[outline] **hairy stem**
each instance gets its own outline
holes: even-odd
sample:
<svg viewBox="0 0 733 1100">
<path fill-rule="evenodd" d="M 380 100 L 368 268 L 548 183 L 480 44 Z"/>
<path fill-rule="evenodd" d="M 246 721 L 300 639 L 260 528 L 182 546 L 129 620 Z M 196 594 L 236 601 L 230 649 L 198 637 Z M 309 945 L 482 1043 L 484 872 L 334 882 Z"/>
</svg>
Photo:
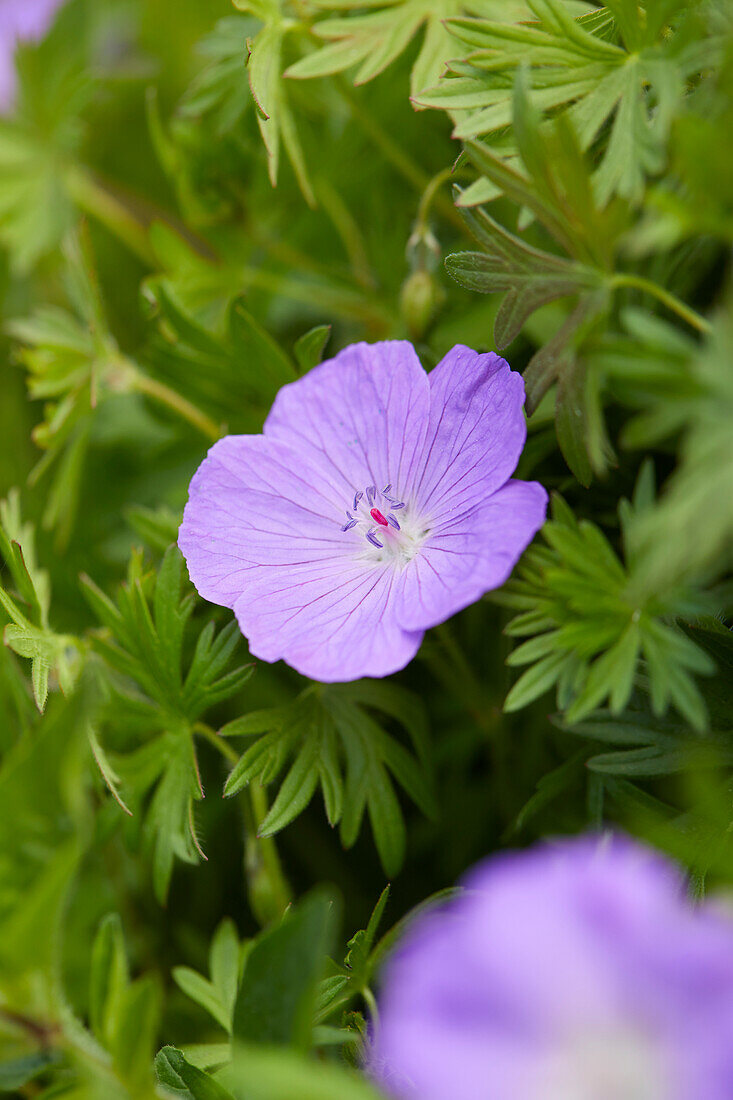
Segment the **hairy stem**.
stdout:
<svg viewBox="0 0 733 1100">
<path fill-rule="evenodd" d="M 708 321 L 694 310 L 662 287 L 650 280 L 643 277 L 628 273 L 618 273 L 611 278 L 611 288 L 627 287 L 640 290 L 653 296 L 670 310 L 699 332 L 706 334 L 710 332 L 712 327 Z"/>
<path fill-rule="evenodd" d="M 430 211 L 434 203 L 443 205 L 446 200 L 440 193 L 441 187 L 448 182 L 453 182 L 466 173 L 455 169 L 452 165 L 435 174 L 425 188 L 419 202 L 416 220 L 416 226 L 427 227 Z M 465 231 L 465 225 L 459 215 L 455 217 L 457 212 L 455 206 L 451 203 L 452 214 L 451 219 Z"/>
<path fill-rule="evenodd" d="M 149 242 L 147 229 L 133 209 L 110 189 L 105 186 L 90 172 L 79 166 L 72 166 L 66 170 L 65 181 L 71 197 L 79 208 L 100 222 L 124 244 L 148 267 L 155 267 L 155 258 Z"/>
<path fill-rule="evenodd" d="M 219 439 L 222 433 L 219 425 L 211 418 L 182 396 L 165 384 L 141 372 L 136 369 L 131 378 L 131 388 L 136 391 L 149 397 L 168 407 L 194 426 L 205 436 L 213 442 Z"/>
<path fill-rule="evenodd" d="M 339 74 L 337 81 L 340 92 L 347 102 L 356 121 L 370 140 L 379 148 L 385 158 L 406 181 L 422 194 L 429 188 L 433 182 L 428 174 L 408 156 L 400 146 L 362 104 L 346 78 Z M 465 233 L 465 226 L 463 220 L 450 199 L 438 194 L 435 198 L 436 205 L 440 208 L 441 214 Z"/>
<path fill-rule="evenodd" d="M 444 623 L 434 629 L 434 634 L 443 652 L 443 657 L 431 661 L 432 666 L 451 693 L 460 700 L 466 711 L 486 734 L 494 734 L 501 721 L 501 711 L 494 701 L 490 699 L 463 652 L 449 625 Z"/>
<path fill-rule="evenodd" d="M 244 863 L 249 897 L 253 912 L 260 924 L 267 925 L 280 918 L 291 902 L 291 892 L 281 864 L 274 838 L 263 838 L 258 835 L 260 827 L 268 812 L 267 796 L 264 788 L 256 782 L 249 784 L 242 794 L 241 804 L 245 825 L 245 850 Z M 198 721 L 192 729 L 210 742 L 230 765 L 236 764 L 239 758 L 235 749 L 211 727 Z"/>
</svg>

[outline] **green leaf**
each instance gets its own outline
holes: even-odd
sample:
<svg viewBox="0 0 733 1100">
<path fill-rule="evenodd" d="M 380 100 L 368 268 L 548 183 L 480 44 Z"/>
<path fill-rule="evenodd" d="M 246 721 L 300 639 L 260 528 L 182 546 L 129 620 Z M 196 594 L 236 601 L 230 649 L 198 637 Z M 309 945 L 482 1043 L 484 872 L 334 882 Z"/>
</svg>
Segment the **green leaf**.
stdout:
<svg viewBox="0 0 733 1100">
<path fill-rule="evenodd" d="M 390 774 L 428 817 L 437 817 L 437 806 L 432 783 L 432 765 L 424 709 L 416 697 L 395 685 L 361 681 L 351 684 L 307 688 L 290 706 L 252 713 L 227 724 L 220 732 L 227 737 L 261 735 L 242 755 L 227 779 L 224 792 L 228 797 L 257 779 L 265 785 L 276 780 L 289 760 L 293 760 L 259 832 L 268 838 L 289 824 L 306 808 L 319 784 L 322 790 L 328 819 L 332 827 L 341 822 L 341 840 L 347 847 L 354 844 L 367 809 L 380 858 L 389 876 L 397 873 L 404 857 L 405 835 L 402 814 Z M 380 724 L 387 718 L 399 723 L 409 734 L 416 756 Z M 379 713 L 379 723 L 370 712 Z"/>
<path fill-rule="evenodd" d="M 689 754 L 678 750 L 661 751 L 656 747 L 647 747 L 620 752 L 600 754 L 588 759 L 587 766 L 592 770 L 599 773 L 607 773 L 616 776 L 651 777 L 670 774 L 681 770 L 689 763 Z"/>
<path fill-rule="evenodd" d="M 359 65 L 353 81 L 358 85 L 368 82 L 380 74 L 404 52 L 424 25 L 425 31 L 421 48 L 412 68 L 410 90 L 413 98 L 437 81 L 454 50 L 454 46 L 444 26 L 446 19 L 461 12 L 466 5 L 460 0 L 395 0 L 391 3 L 351 2 L 346 0 L 337 4 L 319 3 L 320 7 L 342 7 L 348 12 L 347 18 L 330 18 L 315 22 L 313 29 L 316 35 L 327 42 L 315 52 L 308 54 L 286 70 L 286 77 L 303 79 L 330 75 Z M 522 3 L 503 4 L 509 16 L 527 11 Z"/>
<path fill-rule="evenodd" d="M 235 299 L 230 310 L 230 329 L 234 354 L 239 357 L 247 356 L 257 366 L 253 373 L 258 380 L 264 376 L 265 382 L 260 383 L 266 393 L 276 392 L 282 385 L 294 380 L 296 375 L 292 362 L 279 345 L 262 327 L 247 310 L 240 299 Z"/>
<path fill-rule="evenodd" d="M 89 995 L 89 1013 L 92 1032 L 106 1048 L 111 1044 L 124 997 L 130 978 L 121 922 L 118 914 L 110 913 L 101 922 L 93 943 Z"/>
<path fill-rule="evenodd" d="M 0 503 L 0 552 L 4 557 L 17 589 L 17 600 L 0 586 L 0 605 L 12 621 L 4 626 L 3 639 L 6 645 L 20 656 L 31 661 L 31 680 L 34 699 L 39 710 L 43 712 L 49 692 L 49 676 L 52 670 L 63 693 L 71 693 L 79 670 L 79 643 L 73 636 L 56 634 L 48 625 L 50 590 L 48 575 L 37 567 L 35 556 L 34 534 L 30 525 L 21 523 L 18 492 L 11 492 L 6 500 Z M 16 539 L 23 539 L 25 550 Z"/>
<path fill-rule="evenodd" d="M 672 118 L 678 113 L 689 82 L 716 60 L 718 47 L 712 21 L 701 27 L 699 20 L 691 37 L 689 28 L 695 18 L 693 10 L 677 18 L 676 3 L 642 25 L 638 16 L 618 7 L 585 13 L 574 19 L 563 0 L 527 0 L 535 20 L 520 16 L 521 22 L 501 23 L 495 19 L 458 17 L 447 20 L 447 28 L 470 52 L 468 62 L 451 62 L 449 75 L 438 87 L 418 96 L 418 104 L 448 111 L 456 124 L 455 137 L 468 140 L 483 135 L 498 148 L 512 139 L 523 143 L 522 125 L 511 91 L 516 73 L 526 66 L 529 72 L 527 100 L 533 110 L 566 119 L 575 127 L 582 151 L 594 150 L 599 161 L 592 184 L 597 201 L 604 207 L 616 193 L 638 206 L 643 196 L 646 178 L 661 171 Z"/>
<path fill-rule="evenodd" d="M 246 1045 L 236 1052 L 233 1064 L 222 1071 L 221 1078 L 239 1100 L 297 1100 L 379 1100 L 379 1095 L 362 1075 L 337 1064 L 313 1061 L 290 1051 L 268 1051 L 252 1045 Z"/>
<path fill-rule="evenodd" d="M 393 786 L 385 769 L 375 766 L 367 795 L 367 804 L 370 821 L 380 859 L 387 875 L 391 877 L 399 873 L 404 860 L 406 844 L 406 832 L 403 818 Z"/>
<path fill-rule="evenodd" d="M 592 478 L 592 469 L 587 447 L 588 423 L 586 392 L 586 365 L 577 359 L 569 358 L 561 367 L 556 403 L 555 423 L 558 442 L 563 455 L 570 469 L 580 483 L 586 487 L 590 485 Z"/>
<path fill-rule="evenodd" d="M 210 1076 L 188 1062 L 181 1051 L 171 1046 L 165 1046 L 155 1056 L 155 1069 L 160 1084 L 178 1094 L 194 1100 L 234 1100 L 233 1095 Z"/>
<path fill-rule="evenodd" d="M 446 256 L 445 265 L 450 275 L 466 288 L 485 293 L 506 292 L 494 324 L 494 337 L 497 347 L 504 348 L 517 336 L 528 317 L 541 306 L 556 299 L 571 296 L 600 287 L 601 276 L 591 269 L 535 248 L 509 232 L 484 211 L 461 210 L 470 230 L 486 250 L 481 253 L 456 253 Z"/>
<path fill-rule="evenodd" d="M 508 713 L 524 707 L 547 692 L 557 681 L 568 659 L 567 654 L 561 651 L 553 653 L 542 659 L 521 675 L 508 694 L 504 704 L 504 711 Z"/>
<path fill-rule="evenodd" d="M 281 141 L 285 148 L 304 197 L 309 205 L 314 206 L 315 201 L 287 92 L 282 79 L 282 67 L 283 40 L 288 29 L 278 9 L 268 11 L 266 24 L 249 43 L 248 71 L 250 88 L 256 109 L 258 125 L 268 156 L 268 170 L 273 187 L 277 183 Z M 248 9 L 257 14 L 253 5 L 247 5 Z"/>
<path fill-rule="evenodd" d="M 114 1027 L 114 1037 L 110 1047 L 116 1067 L 123 1077 L 133 1086 L 141 1089 L 150 1080 L 150 1069 L 162 1005 L 162 992 L 156 979 L 152 976 L 143 976 L 128 986 L 120 1001 Z"/>
<path fill-rule="evenodd" d="M 313 328 L 298 338 L 294 346 L 294 353 L 301 373 L 306 373 L 321 362 L 322 356 L 331 334 L 332 325 L 320 325 Z"/>
<path fill-rule="evenodd" d="M 323 892 L 314 892 L 287 913 L 280 925 L 261 934 L 248 954 L 234 1010 L 233 1037 L 235 1041 L 291 1046 L 304 1050 L 310 1049 L 312 1022 L 317 982 L 322 972 L 330 943 L 333 900 Z"/>
<path fill-rule="evenodd" d="M 710 676 L 715 668 L 707 651 L 667 620 L 704 612 L 705 602 L 692 600 L 687 588 L 670 588 L 661 595 L 656 583 L 646 588 L 644 557 L 632 557 L 625 568 L 599 529 L 587 521 L 578 522 L 559 496 L 553 497 L 553 518 L 542 531 L 551 553 L 537 546 L 529 551 L 519 568 L 518 577 L 504 589 L 505 602 L 522 610 L 518 619 L 509 624 L 508 633 L 531 638 L 521 643 L 508 662 L 529 666 L 508 694 L 504 709 L 518 710 L 557 683 L 559 703 L 569 730 L 577 722 L 582 733 L 587 716 L 608 700 L 613 714 L 620 714 L 629 704 L 635 684 L 647 684 L 653 711 L 661 716 L 671 701 L 695 728 L 703 730 L 707 723 L 705 701 L 691 674 Z M 643 468 L 635 498 L 644 516 L 650 505 L 648 468 Z M 622 502 L 619 511 L 633 526 L 635 510 Z"/>
<path fill-rule="evenodd" d="M 60 1059 L 58 1054 L 50 1051 L 44 1051 L 26 1055 L 0 1063 L 0 1091 L 4 1093 L 10 1093 L 21 1089 L 54 1066 Z"/>
<path fill-rule="evenodd" d="M 231 1030 L 231 1010 L 222 1003 L 218 990 L 213 984 L 195 971 L 187 967 L 179 966 L 173 968 L 172 977 L 183 993 L 202 1007 L 207 1012 L 226 1030 Z"/>
</svg>

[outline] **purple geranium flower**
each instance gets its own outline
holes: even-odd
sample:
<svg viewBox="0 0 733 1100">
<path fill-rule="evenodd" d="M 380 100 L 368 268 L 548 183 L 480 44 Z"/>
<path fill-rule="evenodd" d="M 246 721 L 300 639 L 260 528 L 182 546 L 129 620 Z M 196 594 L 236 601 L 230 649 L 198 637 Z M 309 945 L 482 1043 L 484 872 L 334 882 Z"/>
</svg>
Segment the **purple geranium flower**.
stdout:
<svg viewBox="0 0 733 1100">
<path fill-rule="evenodd" d="M 695 908 L 685 896 L 684 884 L 675 867 L 649 850 L 622 838 L 577 840 L 495 858 L 479 866 L 466 881 L 467 890 L 450 905 L 416 921 L 386 971 L 371 1070 L 391 1096 L 420 1100 L 729 1100 L 733 1095 L 733 919 L 709 902 Z"/>
<path fill-rule="evenodd" d="M 15 49 L 18 42 L 34 41 L 42 38 L 50 26 L 56 12 L 62 5 L 65 0 L 0 0 L 0 112 L 5 112 L 12 106 L 16 85 L 16 74 L 14 60 Z"/>
<path fill-rule="evenodd" d="M 193 479 L 178 540 L 194 584 L 203 597 L 233 609 L 253 655 L 267 661 L 283 659 L 305 675 L 327 682 L 388 675 L 411 661 L 426 630 L 504 582 L 546 515 L 546 493 L 539 484 L 510 480 L 526 439 L 523 380 L 500 357 L 456 346 L 428 376 L 409 342 L 355 344 L 280 391 L 260 436 L 230 436 L 215 443 Z"/>
</svg>

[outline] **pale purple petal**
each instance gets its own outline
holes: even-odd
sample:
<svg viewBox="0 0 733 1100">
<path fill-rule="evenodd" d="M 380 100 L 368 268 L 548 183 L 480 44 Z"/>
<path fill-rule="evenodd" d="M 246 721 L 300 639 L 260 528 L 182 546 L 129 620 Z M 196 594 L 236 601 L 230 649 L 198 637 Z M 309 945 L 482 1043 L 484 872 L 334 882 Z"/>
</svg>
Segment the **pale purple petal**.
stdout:
<svg viewBox="0 0 733 1100">
<path fill-rule="evenodd" d="M 253 566 L 281 569 L 312 561 L 331 563 L 349 548 L 336 522 L 340 498 L 330 498 L 316 474 L 308 470 L 307 462 L 283 445 L 259 436 L 229 436 L 215 443 L 193 478 L 178 540 L 193 582 L 203 597 L 231 608 L 248 586 Z"/>
<path fill-rule="evenodd" d="M 405 483 L 423 447 L 429 414 L 429 382 L 411 344 L 402 340 L 371 344 L 362 343 L 349 346 L 334 358 L 313 369 L 304 378 L 281 389 L 265 424 L 264 435 L 294 447 L 318 470 L 324 480 L 340 490 L 353 492 L 371 484 L 381 488 L 391 482 L 396 488 Z"/>
<path fill-rule="evenodd" d="M 519 557 L 545 521 L 548 494 L 539 483 L 511 480 L 472 511 L 462 511 L 458 517 L 441 522 L 401 578 L 395 612 L 403 628 L 426 630 L 473 603 L 485 593 L 505 583 Z"/>
<path fill-rule="evenodd" d="M 430 373 L 430 418 L 423 464 L 409 488 L 416 510 L 438 521 L 459 515 L 501 487 L 514 472 L 526 438 L 526 427 L 523 413 L 524 385 L 521 376 L 511 370 L 505 361 L 493 353 L 480 354 L 462 345 L 456 345 Z"/>
<path fill-rule="evenodd" d="M 282 659 L 304 675 L 323 682 L 342 682 L 366 676 L 383 677 L 401 669 L 416 655 L 424 632 L 403 630 L 389 609 L 394 579 L 393 571 L 382 566 L 366 570 L 357 563 L 344 563 L 338 571 L 323 563 L 312 562 L 283 571 L 259 569 L 250 576 L 246 592 L 235 604 L 235 614 L 253 655 L 267 661 Z"/>
<path fill-rule="evenodd" d="M 480 866 L 466 881 L 467 890 L 456 902 L 414 923 L 387 969 L 372 1068 L 390 1095 L 421 1100 L 572 1100 L 608 1095 L 617 1100 L 724 1100 L 733 1095 L 733 920 L 710 904 L 694 907 L 685 896 L 681 877 L 673 866 L 641 846 L 617 837 L 583 839 L 499 857 Z"/>
</svg>

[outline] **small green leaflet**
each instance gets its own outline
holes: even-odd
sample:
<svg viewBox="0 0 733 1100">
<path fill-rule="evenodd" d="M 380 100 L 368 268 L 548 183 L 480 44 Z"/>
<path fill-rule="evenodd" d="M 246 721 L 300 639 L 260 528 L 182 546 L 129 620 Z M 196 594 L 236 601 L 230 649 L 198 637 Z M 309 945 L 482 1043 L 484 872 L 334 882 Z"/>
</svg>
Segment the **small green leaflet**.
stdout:
<svg viewBox="0 0 733 1100">
<path fill-rule="evenodd" d="M 511 636 L 528 638 L 513 651 L 508 660 L 509 666 L 528 666 L 511 689 L 505 701 L 505 711 L 519 710 L 555 687 L 559 706 L 569 726 L 581 721 L 607 701 L 612 715 L 620 714 L 628 703 L 642 668 L 647 675 L 653 713 L 661 716 L 672 702 L 694 729 L 705 729 L 708 721 L 704 700 L 693 674 L 710 675 L 715 668 L 712 659 L 669 619 L 692 613 L 688 592 L 682 589 L 659 592 L 641 589 L 638 582 L 639 556 L 633 557 L 631 570 L 624 567 L 599 529 L 587 521 L 577 521 L 565 503 L 555 496 L 552 519 L 542 531 L 549 548 L 536 547 L 527 554 L 519 570 L 519 578 L 507 587 L 506 602 L 522 611 L 506 628 Z"/>
<path fill-rule="evenodd" d="M 312 685 L 290 705 L 272 710 L 253 712 L 226 725 L 221 732 L 224 736 L 258 737 L 231 772 L 224 793 L 232 795 L 254 780 L 268 785 L 276 780 L 290 760 L 290 766 L 259 832 L 261 836 L 272 836 L 291 822 L 308 804 L 319 785 L 322 791 L 329 824 L 340 825 L 342 843 L 350 848 L 357 839 L 365 811 L 368 815 L 381 861 L 388 875 L 395 875 L 404 861 L 405 825 L 391 776 L 428 817 L 437 815 L 432 786 L 430 756 L 423 711 L 417 699 L 396 685 L 374 681 L 362 681 L 346 685 Z M 412 740 L 414 755 L 380 723 L 392 720 L 402 726 Z M 379 724 L 371 712 L 380 714 Z"/>
</svg>

